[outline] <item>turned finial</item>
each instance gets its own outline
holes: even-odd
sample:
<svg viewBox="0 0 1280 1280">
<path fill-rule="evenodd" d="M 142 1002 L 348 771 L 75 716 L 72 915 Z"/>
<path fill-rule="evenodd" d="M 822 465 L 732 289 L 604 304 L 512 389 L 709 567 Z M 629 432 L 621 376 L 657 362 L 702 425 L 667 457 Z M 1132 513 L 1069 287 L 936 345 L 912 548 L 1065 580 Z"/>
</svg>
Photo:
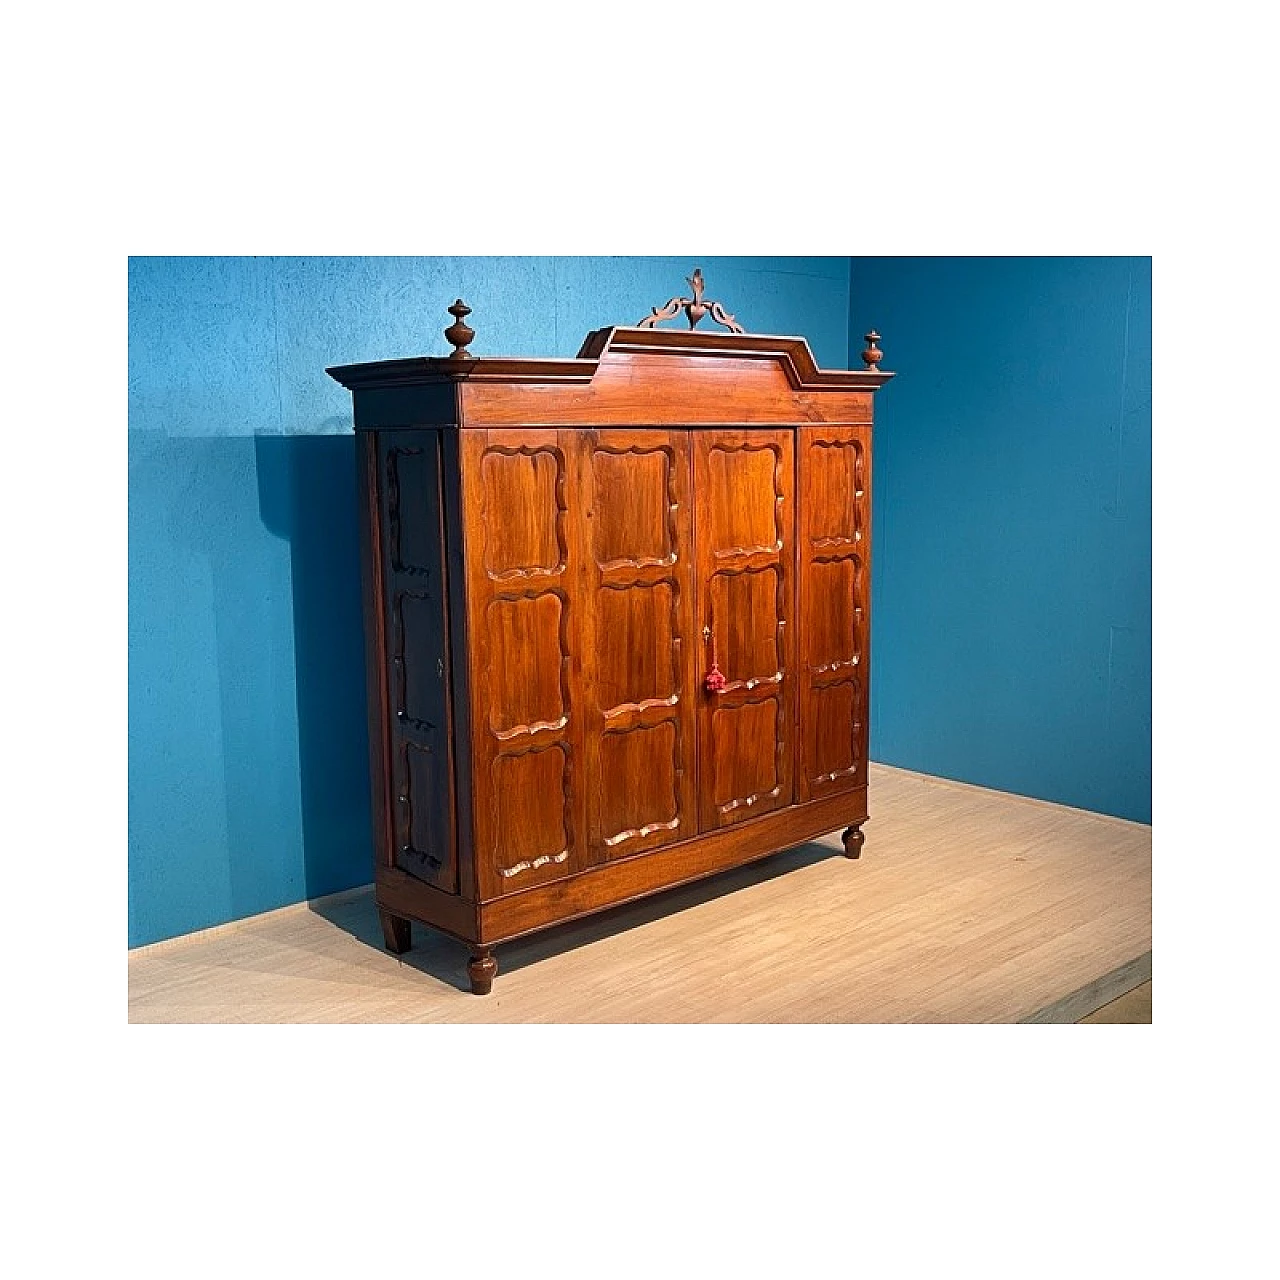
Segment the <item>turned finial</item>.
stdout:
<svg viewBox="0 0 1280 1280">
<path fill-rule="evenodd" d="M 447 309 L 455 318 L 454 323 L 444 331 L 444 336 L 454 347 L 448 358 L 454 360 L 466 360 L 475 358 L 467 348 L 468 344 L 475 338 L 475 331 L 464 322 L 464 318 L 471 313 L 471 309 L 459 298 Z"/>
<path fill-rule="evenodd" d="M 861 355 L 862 359 L 867 366 L 868 371 L 878 371 L 878 363 L 883 357 L 883 352 L 876 346 L 881 336 L 873 329 L 864 336 L 868 345 Z"/>
</svg>

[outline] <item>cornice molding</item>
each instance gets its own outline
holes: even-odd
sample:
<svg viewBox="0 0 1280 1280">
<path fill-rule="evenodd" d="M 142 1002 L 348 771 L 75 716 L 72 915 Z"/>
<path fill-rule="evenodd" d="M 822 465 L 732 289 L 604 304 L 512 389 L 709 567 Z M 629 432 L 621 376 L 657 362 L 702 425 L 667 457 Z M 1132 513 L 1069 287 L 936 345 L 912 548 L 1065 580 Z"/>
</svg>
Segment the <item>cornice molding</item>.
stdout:
<svg viewBox="0 0 1280 1280">
<path fill-rule="evenodd" d="M 852 389 L 875 390 L 894 376 L 892 372 L 860 370 L 823 370 L 818 367 L 806 340 L 800 337 L 675 330 L 646 327 L 615 326 L 590 332 L 575 359 L 529 359 L 502 357 L 478 357 L 463 361 L 448 357 L 418 357 L 330 367 L 325 371 L 348 390 L 404 386 L 444 382 L 510 382 L 552 384 L 589 383 L 601 365 L 617 354 L 777 361 L 795 390 Z"/>
</svg>

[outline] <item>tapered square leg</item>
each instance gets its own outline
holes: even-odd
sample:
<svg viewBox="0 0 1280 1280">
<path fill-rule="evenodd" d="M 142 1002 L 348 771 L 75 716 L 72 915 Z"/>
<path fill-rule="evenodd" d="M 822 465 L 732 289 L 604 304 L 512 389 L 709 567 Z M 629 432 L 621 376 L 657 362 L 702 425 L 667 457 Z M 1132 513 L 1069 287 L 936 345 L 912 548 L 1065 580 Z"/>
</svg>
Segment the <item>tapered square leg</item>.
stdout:
<svg viewBox="0 0 1280 1280">
<path fill-rule="evenodd" d="M 412 928 L 410 920 L 393 914 L 379 907 L 379 912 L 386 949 L 393 954 L 400 955 L 410 951 L 412 943 Z"/>
</svg>

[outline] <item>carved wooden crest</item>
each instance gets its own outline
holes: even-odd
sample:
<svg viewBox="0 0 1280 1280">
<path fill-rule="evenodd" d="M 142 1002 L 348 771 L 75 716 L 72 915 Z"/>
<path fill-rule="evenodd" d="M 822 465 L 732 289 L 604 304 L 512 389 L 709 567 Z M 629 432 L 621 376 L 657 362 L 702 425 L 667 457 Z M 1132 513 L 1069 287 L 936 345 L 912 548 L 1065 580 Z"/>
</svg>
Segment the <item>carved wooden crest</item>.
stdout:
<svg viewBox="0 0 1280 1280">
<path fill-rule="evenodd" d="M 736 323 L 735 317 L 727 312 L 718 301 L 703 301 L 704 279 L 700 268 L 695 268 L 693 275 L 686 279 L 692 288 L 692 297 L 672 297 L 662 308 L 653 308 L 651 315 L 639 321 L 636 327 L 652 327 L 662 320 L 673 318 L 683 307 L 691 329 L 710 311 L 713 321 L 724 326 L 731 332 L 740 334 L 745 332 L 742 326 Z"/>
</svg>

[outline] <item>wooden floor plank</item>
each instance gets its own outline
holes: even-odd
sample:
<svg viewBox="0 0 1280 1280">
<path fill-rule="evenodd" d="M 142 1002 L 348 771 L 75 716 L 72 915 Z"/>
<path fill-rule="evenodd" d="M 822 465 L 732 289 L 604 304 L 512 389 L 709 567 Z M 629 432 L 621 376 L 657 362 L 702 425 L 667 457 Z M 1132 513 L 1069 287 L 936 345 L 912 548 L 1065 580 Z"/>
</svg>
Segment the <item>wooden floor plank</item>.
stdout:
<svg viewBox="0 0 1280 1280">
<path fill-rule="evenodd" d="M 415 926 L 413 950 L 400 959 L 385 953 L 370 888 L 129 953 L 130 1022 L 779 1023 L 1015 1022 L 1077 1020 L 1121 994 L 1115 984 L 1151 977 L 1151 827 L 874 765 L 866 849 L 858 862 L 841 857 L 838 833 L 767 861 L 498 948 L 499 976 L 489 998 L 468 994 L 462 945 Z"/>
</svg>

